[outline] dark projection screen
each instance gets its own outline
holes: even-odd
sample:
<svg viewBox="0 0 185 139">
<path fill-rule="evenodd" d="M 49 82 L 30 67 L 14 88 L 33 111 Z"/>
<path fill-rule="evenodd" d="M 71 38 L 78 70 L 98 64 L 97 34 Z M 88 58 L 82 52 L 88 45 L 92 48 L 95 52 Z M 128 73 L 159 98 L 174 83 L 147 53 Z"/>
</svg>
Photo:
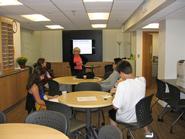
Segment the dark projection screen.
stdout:
<svg viewBox="0 0 185 139">
<path fill-rule="evenodd" d="M 73 40 L 92 40 L 92 54 L 89 50 L 89 53 L 83 54 L 88 60 L 89 61 L 102 61 L 102 31 L 100 30 L 79 30 L 77 31 L 63 31 L 63 60 L 64 62 L 68 62 L 70 59 L 72 54 L 73 46 Z M 89 46 L 90 48 L 90 43 Z M 82 45 L 81 47 L 83 47 Z"/>
</svg>

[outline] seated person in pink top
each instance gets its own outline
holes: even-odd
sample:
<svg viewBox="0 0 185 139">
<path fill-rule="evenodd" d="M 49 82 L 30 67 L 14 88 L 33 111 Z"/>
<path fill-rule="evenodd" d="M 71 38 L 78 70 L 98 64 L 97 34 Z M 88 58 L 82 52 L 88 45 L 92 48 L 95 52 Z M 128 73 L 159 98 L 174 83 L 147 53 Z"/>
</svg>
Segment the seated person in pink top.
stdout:
<svg viewBox="0 0 185 139">
<path fill-rule="evenodd" d="M 70 64 L 72 75 L 76 75 L 83 74 L 85 71 L 84 66 L 87 62 L 87 59 L 82 55 L 80 55 L 80 49 L 77 47 L 76 46 L 73 50 L 73 54 L 71 60 L 70 59 Z"/>
</svg>

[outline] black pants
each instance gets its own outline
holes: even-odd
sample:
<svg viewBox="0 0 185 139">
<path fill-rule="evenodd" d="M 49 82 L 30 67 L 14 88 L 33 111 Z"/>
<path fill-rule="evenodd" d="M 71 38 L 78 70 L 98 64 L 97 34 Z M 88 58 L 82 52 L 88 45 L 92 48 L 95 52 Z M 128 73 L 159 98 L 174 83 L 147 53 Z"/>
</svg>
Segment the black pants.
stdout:
<svg viewBox="0 0 185 139">
<path fill-rule="evenodd" d="M 83 78 L 84 71 L 82 70 L 76 70 L 74 69 L 72 73 L 73 76 L 82 77 Z"/>
<path fill-rule="evenodd" d="M 115 109 L 111 109 L 109 112 L 109 118 L 110 118 L 114 121 L 116 122 L 116 114 L 117 110 Z"/>
</svg>

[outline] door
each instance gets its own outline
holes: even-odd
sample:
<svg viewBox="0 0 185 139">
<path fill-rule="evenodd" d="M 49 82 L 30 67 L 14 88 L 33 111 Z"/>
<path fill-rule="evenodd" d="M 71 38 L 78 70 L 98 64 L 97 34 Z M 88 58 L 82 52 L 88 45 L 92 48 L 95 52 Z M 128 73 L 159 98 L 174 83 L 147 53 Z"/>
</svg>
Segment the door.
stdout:
<svg viewBox="0 0 185 139">
<path fill-rule="evenodd" d="M 143 54 L 142 58 L 143 56 L 142 63 L 142 75 L 145 77 L 146 81 L 146 86 L 147 88 L 151 87 L 152 79 L 152 37 L 151 32 L 143 32 Z"/>
</svg>

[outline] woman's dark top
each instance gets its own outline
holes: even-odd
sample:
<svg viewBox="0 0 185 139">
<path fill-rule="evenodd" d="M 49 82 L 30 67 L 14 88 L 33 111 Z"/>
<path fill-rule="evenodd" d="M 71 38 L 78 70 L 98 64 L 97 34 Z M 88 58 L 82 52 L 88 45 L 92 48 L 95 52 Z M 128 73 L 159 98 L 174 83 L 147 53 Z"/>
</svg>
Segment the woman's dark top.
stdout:
<svg viewBox="0 0 185 139">
<path fill-rule="evenodd" d="M 71 71 L 72 75 L 77 75 L 77 74 L 85 72 L 85 70 L 84 66 L 82 68 L 82 70 L 77 70 L 74 68 L 76 65 L 76 63 L 74 63 L 74 56 L 73 54 L 69 62 L 70 64 Z M 80 55 L 81 59 L 83 64 L 84 65 L 88 62 L 87 58 L 82 55 Z"/>
<path fill-rule="evenodd" d="M 28 92 L 26 98 L 26 109 L 28 112 L 29 113 L 36 110 L 35 106 L 35 102 L 36 102 L 33 95 Z M 39 94 L 41 99 L 43 100 L 44 98 L 45 92 L 43 87 L 42 85 L 39 89 Z"/>
</svg>

